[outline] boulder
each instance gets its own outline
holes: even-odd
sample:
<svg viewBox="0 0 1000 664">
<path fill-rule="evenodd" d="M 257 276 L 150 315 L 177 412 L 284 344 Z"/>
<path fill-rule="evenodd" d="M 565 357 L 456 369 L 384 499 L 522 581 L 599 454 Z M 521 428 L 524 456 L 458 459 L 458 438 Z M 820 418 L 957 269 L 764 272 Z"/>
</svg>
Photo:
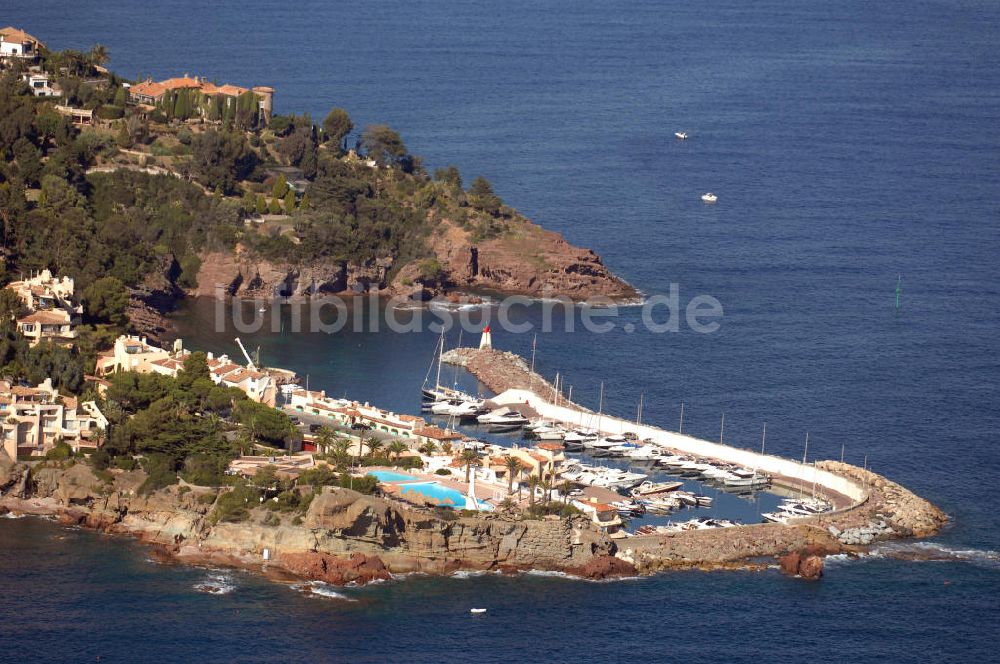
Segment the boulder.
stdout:
<svg viewBox="0 0 1000 664">
<path fill-rule="evenodd" d="M 376 580 L 386 580 L 391 578 L 388 570 L 380 558 L 360 553 L 353 553 L 348 558 L 315 552 L 282 554 L 276 563 L 294 575 L 335 585 L 344 585 L 350 583 L 364 584 Z"/>
<path fill-rule="evenodd" d="M 602 555 L 593 558 L 582 566 L 568 569 L 568 573 L 587 579 L 599 580 L 627 576 L 633 576 L 637 574 L 637 569 L 633 564 L 611 555 Z"/>
</svg>

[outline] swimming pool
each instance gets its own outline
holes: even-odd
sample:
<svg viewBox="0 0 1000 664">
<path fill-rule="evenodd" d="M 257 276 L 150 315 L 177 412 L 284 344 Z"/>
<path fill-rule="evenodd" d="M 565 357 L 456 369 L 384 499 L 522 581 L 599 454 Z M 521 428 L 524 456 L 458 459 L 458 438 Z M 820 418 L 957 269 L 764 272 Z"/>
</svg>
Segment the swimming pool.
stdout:
<svg viewBox="0 0 1000 664">
<path fill-rule="evenodd" d="M 392 483 L 400 487 L 400 493 L 404 495 L 412 493 L 417 493 L 441 506 L 457 509 L 464 509 L 466 504 L 466 495 L 459 491 L 445 486 L 437 482 L 431 481 L 422 481 L 410 475 L 391 471 L 378 470 L 367 473 L 374 476 L 381 482 Z M 478 503 L 481 511 L 493 511 L 492 505 L 480 499 Z"/>
<path fill-rule="evenodd" d="M 383 470 L 375 470 L 373 471 L 369 471 L 367 474 L 374 476 L 381 482 L 405 482 L 416 481 L 419 479 L 409 474 Z"/>
</svg>

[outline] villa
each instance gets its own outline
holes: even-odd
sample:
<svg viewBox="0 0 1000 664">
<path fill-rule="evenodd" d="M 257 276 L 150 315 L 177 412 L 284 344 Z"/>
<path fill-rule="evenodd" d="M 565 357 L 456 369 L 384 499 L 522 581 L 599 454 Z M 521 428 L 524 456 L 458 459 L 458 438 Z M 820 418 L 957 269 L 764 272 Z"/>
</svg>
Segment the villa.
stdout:
<svg viewBox="0 0 1000 664">
<path fill-rule="evenodd" d="M 33 95 L 37 97 L 60 97 L 63 93 L 56 84 L 51 81 L 50 77 L 47 73 L 41 72 L 28 72 L 23 74 L 21 78 L 26 82 L 31 89 Z"/>
<path fill-rule="evenodd" d="M 617 509 L 614 506 L 598 502 L 595 498 L 585 500 L 573 500 L 572 504 L 590 517 L 593 524 L 612 539 L 619 539 L 628 537 Z"/>
<path fill-rule="evenodd" d="M 83 448 L 94 450 L 102 444 L 100 433 L 108 428 L 108 421 L 93 401 L 80 402 L 75 398 L 62 396 L 53 388 L 51 379 L 47 379 L 35 388 L 13 385 L 6 381 L 0 381 L 0 435 L 4 450 L 10 458 L 15 459 L 20 455 L 42 456 L 62 440 L 76 452 Z"/>
<path fill-rule="evenodd" d="M 134 371 L 140 373 L 153 373 L 174 377 L 183 369 L 183 364 L 190 351 L 184 349 L 182 340 L 175 341 L 170 352 L 152 344 L 144 337 L 122 335 L 116 341 L 112 350 L 98 357 L 96 365 L 97 376 L 106 376 L 119 371 Z M 226 355 L 216 356 L 212 353 L 207 353 L 207 363 L 211 379 L 218 385 L 241 389 L 250 399 L 274 407 L 277 401 L 277 383 L 269 373 L 252 366 L 245 367 L 235 363 Z"/>
<path fill-rule="evenodd" d="M 0 61 L 8 62 L 14 59 L 25 61 L 34 61 L 38 56 L 41 49 L 45 48 L 44 44 L 31 35 L 15 27 L 10 26 L 0 29 Z"/>
<path fill-rule="evenodd" d="M 274 89 L 266 86 L 256 86 L 250 89 L 228 84 L 219 86 L 200 76 L 190 77 L 186 73 L 183 77 L 172 78 L 157 82 L 150 79 L 128 87 L 128 100 L 130 104 L 149 107 L 161 106 L 169 99 L 173 99 L 179 94 L 187 94 L 192 107 L 191 112 L 201 117 L 211 119 L 220 119 L 227 112 L 235 112 L 239 99 L 249 94 L 253 96 L 256 105 L 255 109 L 260 127 L 269 124 L 272 112 Z M 212 118 L 213 114 L 218 114 L 219 118 Z"/>
<path fill-rule="evenodd" d="M 30 278 L 10 283 L 7 288 L 14 291 L 19 297 L 24 306 L 25 313 L 16 318 L 17 329 L 34 346 L 44 339 L 49 339 L 58 341 L 73 339 L 77 336 L 76 327 L 83 312 L 82 305 L 73 305 L 74 287 L 74 280 L 69 277 L 55 278 L 47 269 Z"/>
</svg>

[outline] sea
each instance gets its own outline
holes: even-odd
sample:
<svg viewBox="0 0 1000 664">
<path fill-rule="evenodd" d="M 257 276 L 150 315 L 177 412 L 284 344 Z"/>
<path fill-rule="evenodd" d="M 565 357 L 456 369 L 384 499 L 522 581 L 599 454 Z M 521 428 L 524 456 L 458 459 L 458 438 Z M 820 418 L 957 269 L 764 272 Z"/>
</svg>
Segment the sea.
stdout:
<svg viewBox="0 0 1000 664">
<path fill-rule="evenodd" d="M 593 249 L 647 300 L 609 313 L 610 332 L 543 327 L 545 302 L 521 303 L 508 312 L 524 331 L 504 329 L 496 305 L 467 311 L 471 324 L 445 332 L 446 346 L 479 342 L 476 332 L 489 319 L 495 345 L 525 355 L 587 407 L 632 419 L 642 398 L 642 421 L 730 444 L 808 460 L 845 458 L 899 482 L 948 512 L 950 526 L 930 540 L 883 545 L 861 559 L 828 558 L 824 579 L 813 584 L 763 572 L 682 572 L 599 584 L 544 574 L 401 578 L 362 589 L 275 583 L 241 572 L 164 564 L 138 543 L 29 518 L 0 520 L 0 661 L 218 661 L 643 661 L 1000 662 L 1000 501 L 997 497 L 1000 357 L 1000 46 L 1000 5 L 978 0 L 798 3 L 785 0 L 679 2 L 350 2 L 79 2 L 7 1 L 0 22 L 19 26 L 56 48 L 109 47 L 112 69 L 129 76 L 200 74 L 224 83 L 273 85 L 277 111 L 322 117 L 334 106 L 346 107 L 357 126 L 389 123 L 430 168 L 458 165 L 466 181 L 485 175 L 506 202 L 575 244 Z M 293 331 L 290 306 L 267 305 L 268 328 L 254 333 L 216 324 L 232 312 L 209 302 L 191 302 L 175 320 L 187 346 L 238 357 L 237 336 L 267 364 L 294 369 L 312 389 L 417 413 L 419 387 L 433 367 L 437 331 L 393 332 L 379 303 L 353 303 L 376 313 L 334 333 Z M 697 331 L 683 313 L 693 301 L 720 305 L 715 332 Z M 445 379 L 476 390 L 474 378 L 446 367 Z M 677 292 L 677 330 L 667 324 L 671 291 Z M 767 505 L 763 498 L 741 509 L 747 521 Z M 575 307 L 566 318 L 579 322 L 587 310 Z"/>
</svg>

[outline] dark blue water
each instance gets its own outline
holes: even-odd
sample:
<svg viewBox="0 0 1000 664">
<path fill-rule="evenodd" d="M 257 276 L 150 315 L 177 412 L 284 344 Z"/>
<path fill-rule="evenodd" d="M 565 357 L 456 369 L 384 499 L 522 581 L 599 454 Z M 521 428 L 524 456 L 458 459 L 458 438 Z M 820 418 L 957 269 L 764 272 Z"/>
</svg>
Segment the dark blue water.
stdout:
<svg viewBox="0 0 1000 664">
<path fill-rule="evenodd" d="M 996 165 L 1000 136 L 1000 8 L 989 2 L 829 3 L 484 3 L 263 3 L 162 4 L 37 2 L 8 9 L 4 18 L 57 47 L 108 44 L 115 68 L 127 74 L 202 74 L 241 84 L 273 84 L 279 109 L 322 116 L 334 104 L 349 109 L 356 123 L 388 122 L 434 167 L 454 162 L 468 177 L 484 173 L 508 202 L 578 244 L 596 248 L 611 267 L 650 296 L 678 283 L 683 304 L 696 294 L 712 294 L 725 306 L 722 327 L 715 334 L 624 332 L 623 323 L 639 321 L 640 309 L 623 310 L 615 332 L 539 334 L 538 366 L 549 376 L 560 370 L 580 400 L 596 406 L 599 382 L 606 381 L 606 410 L 629 417 L 643 391 L 647 420 L 675 428 L 683 401 L 685 431 L 714 439 L 725 411 L 727 440 L 756 447 L 766 420 L 769 451 L 799 457 L 808 430 L 811 455 L 864 462 L 944 507 L 955 523 L 933 543 L 964 561 L 921 563 L 881 560 L 833 565 L 819 586 L 790 582 L 773 574 L 678 574 L 617 584 L 590 584 L 549 578 L 414 580 L 345 593 L 357 602 L 309 596 L 237 574 L 232 592 L 218 597 L 193 590 L 206 572 L 145 564 L 142 548 L 22 521 L 0 523 L 0 597 L 0 634 L 33 646 L 16 657 L 31 660 L 43 645 L 55 657 L 132 661 L 141 642 L 152 659 L 483 659 L 820 660 L 991 660 L 1000 623 L 1000 574 L 986 552 L 1000 550 L 1000 500 L 996 498 L 1000 306 L 996 265 L 1000 250 L 1000 185 Z M 409 411 L 434 350 L 434 334 L 362 333 L 308 336 L 256 335 L 266 361 L 310 374 L 311 385 Z M 188 327 L 187 339 L 232 353 L 231 336 Z M 496 344 L 527 354 L 532 334 L 497 336 Z M 467 608 L 480 603 L 491 609 L 483 621 L 469 620 Z M 897 276 L 903 276 L 902 310 L 893 311 Z M 710 189 L 720 196 L 716 206 L 704 206 L 697 196 Z M 211 312 L 196 307 L 191 316 L 211 322 Z M 671 138 L 677 129 L 690 132 L 686 143 Z"/>
</svg>

